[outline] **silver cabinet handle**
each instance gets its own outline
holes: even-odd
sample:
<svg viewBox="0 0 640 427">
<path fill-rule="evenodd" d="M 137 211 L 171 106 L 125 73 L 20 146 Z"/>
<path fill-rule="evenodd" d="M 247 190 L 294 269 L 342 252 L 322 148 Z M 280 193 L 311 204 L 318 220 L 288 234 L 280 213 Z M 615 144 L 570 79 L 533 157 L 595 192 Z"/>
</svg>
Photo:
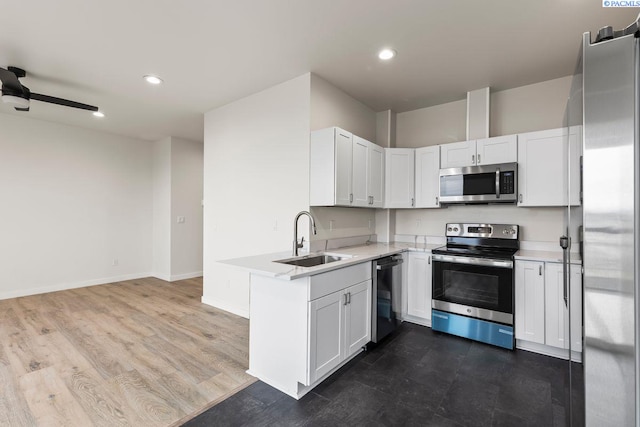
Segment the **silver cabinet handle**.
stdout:
<svg viewBox="0 0 640 427">
<path fill-rule="evenodd" d="M 413 198 L 411 198 L 411 206 L 414 207 L 415 205 L 415 199 Z"/>
<path fill-rule="evenodd" d="M 479 154 L 477 154 L 477 163 L 480 164 L 481 162 L 481 155 Z"/>
<path fill-rule="evenodd" d="M 519 196 L 519 202 L 522 203 L 523 201 L 523 196 L 521 193 Z"/>
<path fill-rule="evenodd" d="M 350 304 L 351 302 L 351 293 L 349 292 L 345 295 L 347 295 L 347 304 Z"/>
<path fill-rule="evenodd" d="M 539 265 L 539 276 L 542 276 L 542 265 Z"/>
<path fill-rule="evenodd" d="M 566 236 L 560 236 L 559 243 L 563 251 L 563 297 L 566 308 L 568 305 L 568 251 L 570 244 L 570 238 Z"/>
<path fill-rule="evenodd" d="M 472 155 L 472 164 L 475 164 L 475 155 Z"/>
<path fill-rule="evenodd" d="M 500 197 L 500 168 L 496 168 L 495 177 L 496 197 L 498 200 Z"/>
<path fill-rule="evenodd" d="M 342 304 L 346 306 L 348 303 L 347 294 L 342 295 L 344 296 L 344 304 Z"/>
<path fill-rule="evenodd" d="M 435 200 L 435 204 L 438 205 L 439 201 L 439 199 L 436 195 Z"/>
<path fill-rule="evenodd" d="M 353 201 L 353 195 L 351 192 L 349 198 L 351 204 Z"/>
<path fill-rule="evenodd" d="M 428 259 L 428 263 L 430 266 L 431 262 L 431 256 L 429 256 Z"/>
</svg>

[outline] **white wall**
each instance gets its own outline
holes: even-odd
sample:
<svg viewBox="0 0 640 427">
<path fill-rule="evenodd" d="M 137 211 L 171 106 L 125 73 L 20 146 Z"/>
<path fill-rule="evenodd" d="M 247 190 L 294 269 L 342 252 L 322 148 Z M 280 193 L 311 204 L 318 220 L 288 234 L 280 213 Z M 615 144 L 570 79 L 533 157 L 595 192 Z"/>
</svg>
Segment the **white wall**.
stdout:
<svg viewBox="0 0 640 427">
<path fill-rule="evenodd" d="M 169 137 L 153 143 L 153 160 L 152 164 L 153 174 L 153 231 L 152 254 L 152 267 L 153 275 L 164 280 L 170 280 L 171 272 L 171 138 Z"/>
<path fill-rule="evenodd" d="M 310 119 L 310 74 L 306 74 L 209 112 L 205 116 L 204 155 L 204 287 L 203 302 L 248 317 L 249 309 L 249 274 L 216 262 L 220 260 L 257 254 L 290 250 L 292 242 L 292 224 L 295 214 L 309 207 L 309 141 Z"/>
<path fill-rule="evenodd" d="M 396 210 L 396 234 L 443 236 L 446 222 L 472 222 L 481 221 L 520 224 L 522 229 L 521 240 L 556 243 L 566 226 L 565 210 L 561 208 L 518 208 L 514 206 L 454 206 L 444 209 Z M 526 86 L 498 92 L 491 94 L 490 136 L 496 136 L 562 127 L 571 81 L 571 76 L 561 78 Z M 397 114 L 396 147 L 418 147 L 466 140 L 466 100 L 455 102 Z M 577 216 L 572 221 L 574 225 L 580 222 Z"/>
<path fill-rule="evenodd" d="M 203 164 L 204 148 L 203 143 L 171 137 L 171 211 L 170 215 L 171 231 L 171 281 L 201 276 L 203 268 L 203 209 L 202 205 L 203 193 Z M 182 223 L 176 222 L 178 216 L 183 216 L 186 220 Z"/>
<path fill-rule="evenodd" d="M 0 298 L 7 298 L 133 278 L 149 276 L 152 266 L 152 144 L 144 141 L 21 117 L 0 114 L 0 242 Z M 119 261 L 117 266 L 112 265 L 115 258 Z"/>
<path fill-rule="evenodd" d="M 372 142 L 376 142 L 376 113 L 368 107 L 331 84 L 317 75 L 311 74 L 311 130 L 321 129 L 333 126 L 337 126 Z"/>
<path fill-rule="evenodd" d="M 315 130 L 333 126 L 338 126 L 352 133 L 375 143 L 376 137 L 377 116 L 375 112 L 317 75 L 311 74 L 311 111 L 311 130 Z M 325 207 L 321 208 L 315 207 L 310 209 L 316 221 L 318 234 L 310 238 L 315 241 L 358 236 L 365 236 L 375 234 L 375 210 L 371 209 L 353 208 Z"/>
</svg>

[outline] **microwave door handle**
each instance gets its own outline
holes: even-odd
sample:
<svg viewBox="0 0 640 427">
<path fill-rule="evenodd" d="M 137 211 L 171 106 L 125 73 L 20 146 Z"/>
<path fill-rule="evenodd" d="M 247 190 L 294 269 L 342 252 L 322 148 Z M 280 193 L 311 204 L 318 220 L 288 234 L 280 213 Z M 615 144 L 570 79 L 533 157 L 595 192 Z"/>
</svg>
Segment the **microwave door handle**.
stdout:
<svg viewBox="0 0 640 427">
<path fill-rule="evenodd" d="M 499 199 L 500 197 L 500 168 L 496 168 L 495 176 L 495 180 L 496 198 Z"/>
</svg>

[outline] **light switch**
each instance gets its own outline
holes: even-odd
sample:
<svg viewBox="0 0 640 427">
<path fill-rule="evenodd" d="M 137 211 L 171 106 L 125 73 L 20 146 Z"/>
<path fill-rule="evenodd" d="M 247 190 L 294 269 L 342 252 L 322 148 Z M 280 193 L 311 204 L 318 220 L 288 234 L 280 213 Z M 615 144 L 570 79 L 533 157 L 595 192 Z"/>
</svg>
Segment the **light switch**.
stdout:
<svg viewBox="0 0 640 427">
<path fill-rule="evenodd" d="M 177 219 L 177 223 L 185 223 L 185 217 L 183 216 L 178 216 Z"/>
</svg>

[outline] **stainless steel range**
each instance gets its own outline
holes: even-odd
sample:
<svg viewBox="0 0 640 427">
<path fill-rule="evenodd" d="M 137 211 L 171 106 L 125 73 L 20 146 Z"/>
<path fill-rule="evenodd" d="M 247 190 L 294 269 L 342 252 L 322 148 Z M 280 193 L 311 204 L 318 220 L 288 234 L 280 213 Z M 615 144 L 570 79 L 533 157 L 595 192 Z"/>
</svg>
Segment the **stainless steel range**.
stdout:
<svg viewBox="0 0 640 427">
<path fill-rule="evenodd" d="M 514 266 L 513 256 L 519 248 L 519 225 L 491 224 L 446 224 L 447 245 L 433 250 L 432 329 L 464 337 L 510 349 L 514 348 Z"/>
</svg>

